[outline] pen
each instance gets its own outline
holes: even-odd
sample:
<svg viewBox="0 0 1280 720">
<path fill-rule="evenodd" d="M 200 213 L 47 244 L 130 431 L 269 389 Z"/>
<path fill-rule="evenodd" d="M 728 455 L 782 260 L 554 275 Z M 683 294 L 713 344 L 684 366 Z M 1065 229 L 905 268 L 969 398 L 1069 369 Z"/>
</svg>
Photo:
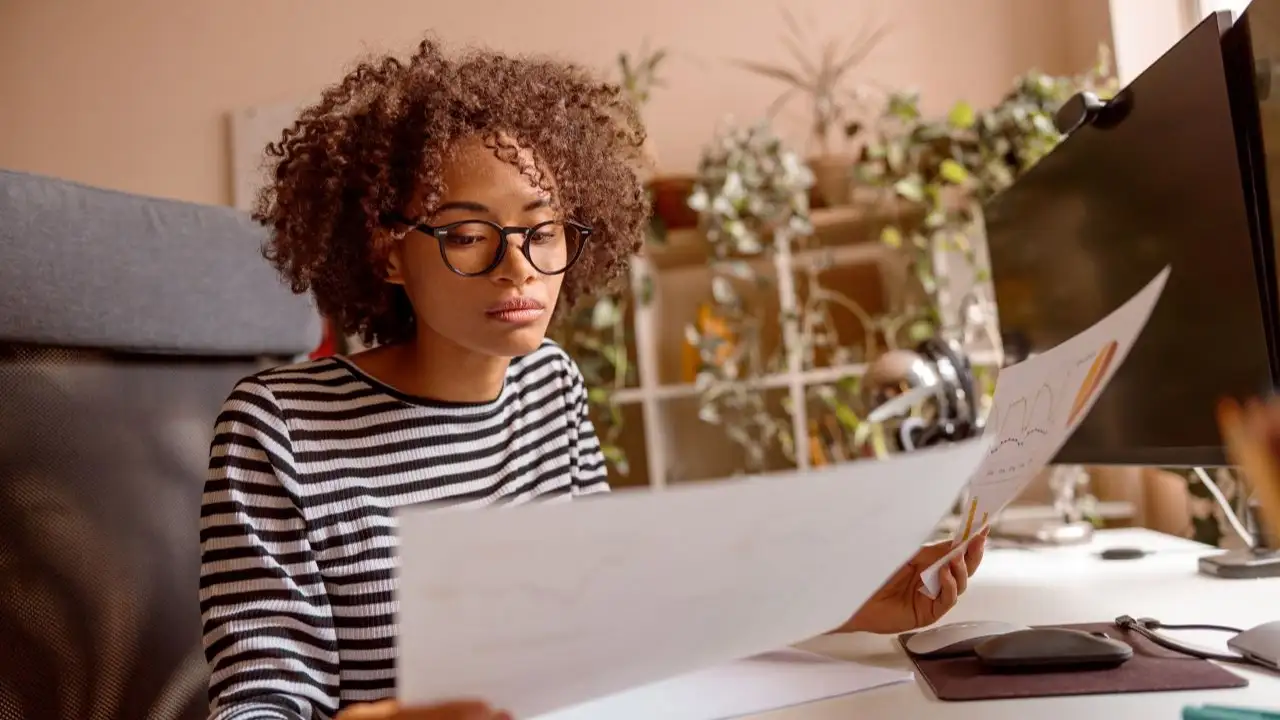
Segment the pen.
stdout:
<svg viewBox="0 0 1280 720">
<path fill-rule="evenodd" d="M 1206 705 L 1198 707 L 1188 706 L 1183 708 L 1182 720 L 1280 720 L 1280 712 L 1276 712 L 1264 710 L 1247 708 L 1241 708 L 1213 705 Z"/>
</svg>

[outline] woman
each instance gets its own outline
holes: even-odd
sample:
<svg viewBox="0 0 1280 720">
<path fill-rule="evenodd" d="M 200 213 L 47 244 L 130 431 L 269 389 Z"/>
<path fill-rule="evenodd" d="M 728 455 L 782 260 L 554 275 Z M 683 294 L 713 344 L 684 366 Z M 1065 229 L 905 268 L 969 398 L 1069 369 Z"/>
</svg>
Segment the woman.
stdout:
<svg viewBox="0 0 1280 720">
<path fill-rule="evenodd" d="M 644 132 L 618 89 L 569 64 L 477 51 L 452 59 L 428 40 L 405 63 L 390 57 L 361 65 L 312 105 L 268 152 L 275 160 L 273 181 L 260 197 L 254 216 L 272 231 L 266 254 L 298 293 L 311 291 L 321 312 L 344 330 L 378 346 L 364 353 L 272 369 L 245 379 L 233 389 L 217 422 L 203 504 L 201 597 L 213 719 L 495 718 L 504 716 L 475 701 L 412 709 L 395 706 L 394 508 L 424 501 L 466 506 L 572 500 L 608 489 L 605 466 L 587 410 L 584 380 L 571 359 L 544 335 L 555 310 L 618 277 L 639 245 L 649 217 L 645 193 L 636 174 Z M 928 547 L 840 630 L 895 632 L 931 623 L 954 604 L 981 555 L 981 543 L 942 574 L 943 592 L 935 602 L 916 592 L 918 572 L 944 551 Z"/>
</svg>

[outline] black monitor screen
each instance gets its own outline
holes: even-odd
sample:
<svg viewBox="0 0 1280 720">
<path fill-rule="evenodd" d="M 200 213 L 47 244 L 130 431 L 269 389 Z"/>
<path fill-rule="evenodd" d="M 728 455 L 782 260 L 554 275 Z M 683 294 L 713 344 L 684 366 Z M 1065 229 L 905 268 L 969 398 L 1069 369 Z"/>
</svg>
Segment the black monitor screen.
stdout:
<svg viewBox="0 0 1280 720">
<path fill-rule="evenodd" d="M 1244 397 L 1272 391 L 1272 371 L 1251 225 L 1259 222 L 1248 196 L 1255 187 L 1247 168 L 1248 138 L 1238 143 L 1222 47 L 1224 16 L 1210 16 L 1119 94 L 1122 119 L 1083 126 L 984 209 L 1000 324 L 1008 350 L 1044 351 L 1079 333 L 1121 305 L 1169 264 L 1173 271 L 1148 325 L 1094 409 L 1054 461 L 1089 464 L 1220 465 L 1224 460 L 1214 411 L 1222 396 Z"/>
</svg>

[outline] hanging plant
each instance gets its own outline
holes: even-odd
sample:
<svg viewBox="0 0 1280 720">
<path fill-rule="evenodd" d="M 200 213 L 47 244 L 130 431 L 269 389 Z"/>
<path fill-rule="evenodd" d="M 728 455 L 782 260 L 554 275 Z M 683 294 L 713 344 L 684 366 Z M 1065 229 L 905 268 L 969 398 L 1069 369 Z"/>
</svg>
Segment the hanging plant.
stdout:
<svg viewBox="0 0 1280 720">
<path fill-rule="evenodd" d="M 588 402 L 605 459 L 616 473 L 624 477 L 630 474 L 628 458 L 620 443 L 624 425 L 621 407 L 615 402 L 614 392 L 635 383 L 635 370 L 630 361 L 630 333 L 626 317 L 631 294 L 626 292 L 605 295 L 581 303 L 548 333 L 573 357 L 583 375 L 588 395 Z"/>
<path fill-rule="evenodd" d="M 630 360 L 631 334 L 627 317 L 632 304 L 645 305 L 651 295 L 650 280 L 644 277 L 637 286 L 627 290 L 609 291 L 583 301 L 551 330 L 550 334 L 574 358 L 582 373 L 588 390 L 588 403 L 595 422 L 604 457 L 616 474 L 626 477 L 630 472 L 630 464 L 620 441 L 624 426 L 622 409 L 614 400 L 616 390 L 635 385 L 636 374 Z M 617 55 L 619 86 L 638 112 L 648 103 L 653 90 L 664 85 L 659 71 L 667 55 L 666 50 L 650 48 L 643 42 L 635 54 L 624 51 Z M 657 223 L 651 225 L 648 242 L 661 241 L 665 230 Z M 649 174 L 655 161 L 652 145 L 646 145 L 649 166 L 641 171 Z"/>
<path fill-rule="evenodd" d="M 1096 66 L 1078 76 L 1061 78 L 1034 71 L 1018 78 L 1010 92 L 992 108 L 980 112 L 967 102 L 958 102 L 944 118 L 924 118 L 916 94 L 897 93 L 890 96 L 872 136 L 867 139 L 854 171 L 865 184 L 881 188 L 911 222 L 885 227 L 881 241 L 905 252 L 926 303 L 913 309 L 916 321 L 909 328 L 913 340 L 943 332 L 963 319 L 941 317 L 938 302 L 939 282 L 932 263 L 939 252 L 954 252 L 975 264 L 973 241 L 982 204 L 1016 180 L 1056 146 L 1063 138 L 1054 126 L 1053 115 L 1064 101 L 1081 90 L 1090 90 L 1105 98 L 1117 91 L 1108 50 L 1102 46 Z M 978 282 L 986 281 L 984 270 L 975 267 Z M 861 134 L 861 127 L 850 127 L 851 134 Z"/>
<path fill-rule="evenodd" d="M 700 419 L 721 426 L 729 438 L 743 448 L 748 472 L 763 468 L 767 448 L 777 446 L 792 459 L 795 451 L 788 423 L 767 407 L 764 393 L 750 381 L 778 368 L 778 357 L 766 357 L 759 339 L 763 319 L 755 297 L 771 284 L 767 275 L 758 274 L 750 262 L 813 233 L 807 196 L 814 176 L 796 154 L 786 148 L 765 123 L 747 127 L 729 127 L 719 133 L 700 158 L 695 188 L 688 205 L 698 213 L 700 230 L 705 234 L 710 251 L 711 301 L 701 308 L 699 322 L 686 327 L 686 340 L 697 352 L 696 381 L 700 390 Z"/>
</svg>

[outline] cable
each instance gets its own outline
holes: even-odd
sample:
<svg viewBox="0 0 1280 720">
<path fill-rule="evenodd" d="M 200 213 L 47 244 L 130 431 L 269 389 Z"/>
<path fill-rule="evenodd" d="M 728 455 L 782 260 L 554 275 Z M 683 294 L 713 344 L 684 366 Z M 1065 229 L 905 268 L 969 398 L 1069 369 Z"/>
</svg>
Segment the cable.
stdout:
<svg viewBox="0 0 1280 720">
<path fill-rule="evenodd" d="M 1194 472 L 1223 511 L 1224 515 L 1234 531 L 1243 542 L 1250 548 L 1255 547 L 1255 538 L 1245 527 L 1231 507 L 1225 496 L 1207 472 L 1202 467 L 1194 467 Z"/>
<path fill-rule="evenodd" d="M 1151 618 L 1136 618 L 1126 615 L 1115 618 L 1115 625 L 1122 629 L 1138 633 L 1150 641 L 1168 650 L 1203 659 L 1225 662 L 1250 664 L 1254 662 L 1251 658 L 1241 655 L 1229 653 L 1221 653 L 1198 648 L 1161 635 L 1158 631 L 1162 629 L 1171 630 L 1207 630 L 1229 632 L 1237 635 L 1243 632 L 1238 628 L 1207 624 L 1166 624 Z"/>
</svg>

